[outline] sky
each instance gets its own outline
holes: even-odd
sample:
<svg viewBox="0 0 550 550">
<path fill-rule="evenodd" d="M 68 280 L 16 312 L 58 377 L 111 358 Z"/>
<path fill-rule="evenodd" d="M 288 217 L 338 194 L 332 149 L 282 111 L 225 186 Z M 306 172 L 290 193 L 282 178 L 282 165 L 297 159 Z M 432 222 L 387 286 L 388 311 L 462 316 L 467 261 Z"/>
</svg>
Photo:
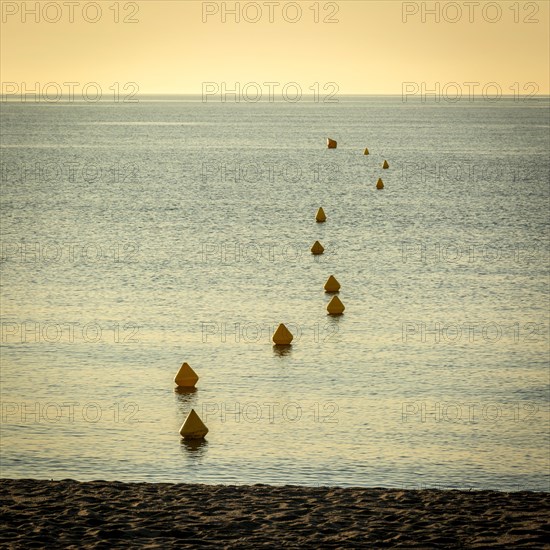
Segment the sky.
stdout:
<svg viewBox="0 0 550 550">
<path fill-rule="evenodd" d="M 398 0 L 280 1 L 201 2 L 192 0 L 104 1 L 94 2 L 40 1 L 17 2 L 1 0 L 0 77 L 4 93 L 37 87 L 42 91 L 48 83 L 56 83 L 65 93 L 71 90 L 64 82 L 74 82 L 73 91 L 78 94 L 90 82 L 98 84 L 103 93 L 113 93 L 117 86 L 126 93 L 202 94 L 206 87 L 214 95 L 215 91 L 245 89 L 247 94 L 293 93 L 297 84 L 302 93 L 339 94 L 401 94 L 407 85 L 407 91 L 439 89 L 451 95 L 456 93 L 549 94 L 550 1 L 403 2 Z M 55 85 L 46 90 L 55 94 Z"/>
</svg>

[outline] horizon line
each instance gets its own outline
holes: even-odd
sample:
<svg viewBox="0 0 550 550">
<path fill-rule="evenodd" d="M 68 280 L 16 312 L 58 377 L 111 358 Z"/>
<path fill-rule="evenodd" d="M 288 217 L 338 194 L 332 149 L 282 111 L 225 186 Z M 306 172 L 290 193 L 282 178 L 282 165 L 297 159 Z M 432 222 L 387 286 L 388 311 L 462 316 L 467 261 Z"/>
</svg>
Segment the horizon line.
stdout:
<svg viewBox="0 0 550 550">
<path fill-rule="evenodd" d="M 333 100 L 321 101 L 316 101 L 322 103 L 336 103 L 339 97 L 405 97 L 409 99 L 416 99 L 430 98 L 434 99 L 437 97 L 435 93 L 413 94 L 395 93 L 362 93 L 343 93 L 333 96 Z M 488 97 L 484 94 L 467 94 L 457 98 L 448 99 L 442 96 L 437 99 L 452 103 L 473 97 L 480 98 L 484 98 L 488 101 L 495 101 L 501 98 L 514 98 L 519 97 L 527 99 L 532 98 L 545 98 L 550 97 L 550 92 L 548 93 L 524 94 L 503 94 L 498 97 Z M 134 97 L 156 96 L 161 97 L 171 96 L 176 97 L 205 97 L 203 93 L 175 92 L 140 92 L 132 95 Z M 261 98 L 254 101 L 242 98 L 237 101 L 224 101 L 228 102 L 256 103 L 265 102 L 279 102 L 300 103 L 300 98 L 294 101 L 290 101 L 283 98 L 265 99 Z M 0 98 L 4 101 L 14 98 L 29 98 L 36 97 L 38 93 L 32 92 L 23 94 L 19 93 L 7 94 L 0 94 Z M 222 96 L 234 97 L 235 93 L 228 92 L 223 95 L 219 93 L 211 95 L 207 94 L 206 99 L 213 101 L 221 101 Z M 78 94 L 62 94 L 55 98 L 41 98 L 41 101 L 48 102 L 54 102 L 60 98 L 71 98 Z M 84 98 L 78 100 L 88 102 L 92 102 L 104 101 L 113 96 L 105 94 L 105 99 L 101 98 L 92 100 Z M 312 93 L 310 94 L 302 94 L 302 97 L 315 97 L 319 94 Z"/>
</svg>

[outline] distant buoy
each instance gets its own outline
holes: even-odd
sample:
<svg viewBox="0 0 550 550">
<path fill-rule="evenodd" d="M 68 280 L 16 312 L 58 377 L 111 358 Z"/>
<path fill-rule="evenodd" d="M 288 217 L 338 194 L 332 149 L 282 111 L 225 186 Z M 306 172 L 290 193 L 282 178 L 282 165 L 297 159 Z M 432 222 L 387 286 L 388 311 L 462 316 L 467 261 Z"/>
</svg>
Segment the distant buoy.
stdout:
<svg viewBox="0 0 550 550">
<path fill-rule="evenodd" d="M 330 275 L 326 282 L 324 286 L 325 292 L 329 293 L 338 292 L 340 288 L 340 284 L 333 275 Z"/>
<path fill-rule="evenodd" d="M 330 316 L 331 315 L 340 315 L 344 313 L 345 307 L 338 297 L 334 296 L 331 300 L 329 304 L 327 306 L 327 310 Z"/>
<path fill-rule="evenodd" d="M 332 138 L 327 138 L 327 146 L 329 149 L 333 149 L 337 148 L 337 143 L 336 141 L 331 139 Z"/>
<path fill-rule="evenodd" d="M 203 439 L 209 431 L 196 412 L 192 409 L 180 429 L 180 435 L 186 439 Z"/>
<path fill-rule="evenodd" d="M 376 185 L 376 188 L 379 189 L 379 190 L 384 188 L 384 184 L 381 178 L 379 178 Z"/>
<path fill-rule="evenodd" d="M 187 364 L 189 363 L 184 362 L 176 375 L 174 380 L 178 387 L 194 387 L 197 382 L 199 378 L 195 371 Z"/>
<path fill-rule="evenodd" d="M 325 222 L 326 220 L 326 216 L 324 211 L 322 207 L 320 207 L 317 212 L 316 217 L 316 221 L 319 222 Z"/>
<path fill-rule="evenodd" d="M 290 345 L 293 339 L 293 335 L 287 328 L 285 325 L 281 323 L 275 332 L 272 337 L 273 341 L 276 345 Z"/>
<path fill-rule="evenodd" d="M 364 155 L 369 155 L 369 151 L 368 148 L 365 148 L 364 153 Z"/>
<path fill-rule="evenodd" d="M 389 164 L 388 164 L 387 160 L 384 160 L 383 166 L 382 167 L 383 169 L 387 169 L 389 168 Z"/>
<path fill-rule="evenodd" d="M 315 255 L 318 255 L 323 254 L 324 251 L 324 247 L 318 242 L 320 241 L 315 241 L 315 242 L 311 248 L 311 253 Z"/>
</svg>

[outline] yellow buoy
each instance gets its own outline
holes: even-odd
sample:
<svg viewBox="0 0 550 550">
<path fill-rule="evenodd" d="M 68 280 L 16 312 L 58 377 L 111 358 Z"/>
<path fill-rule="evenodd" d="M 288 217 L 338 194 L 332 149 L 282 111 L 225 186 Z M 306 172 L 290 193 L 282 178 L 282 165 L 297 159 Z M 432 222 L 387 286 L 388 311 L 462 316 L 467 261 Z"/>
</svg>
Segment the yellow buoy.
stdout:
<svg viewBox="0 0 550 550">
<path fill-rule="evenodd" d="M 331 139 L 332 138 L 327 138 L 327 146 L 329 149 L 333 149 L 337 148 L 337 143 L 336 141 Z"/>
<path fill-rule="evenodd" d="M 331 300 L 329 304 L 327 306 L 327 310 L 330 315 L 340 315 L 344 313 L 345 307 L 338 297 L 334 296 Z"/>
<path fill-rule="evenodd" d="M 174 380 L 178 387 L 194 387 L 197 382 L 199 378 L 195 371 L 187 364 L 189 363 L 184 362 L 176 375 Z"/>
<path fill-rule="evenodd" d="M 330 275 L 326 282 L 324 286 L 325 292 L 329 293 L 338 292 L 340 288 L 340 284 L 333 275 Z"/>
<path fill-rule="evenodd" d="M 381 178 L 379 178 L 376 185 L 376 188 L 379 189 L 379 190 L 384 188 L 384 184 Z"/>
<path fill-rule="evenodd" d="M 206 426 L 202 421 L 196 412 L 192 409 L 180 429 L 180 435 L 186 439 L 201 439 L 205 437 L 209 430 Z"/>
<path fill-rule="evenodd" d="M 364 155 L 369 155 L 369 151 L 368 148 L 365 148 L 364 153 Z"/>
<path fill-rule="evenodd" d="M 293 339 L 293 335 L 287 328 L 285 325 L 281 323 L 275 332 L 272 337 L 273 341 L 276 345 L 290 345 Z"/>
<path fill-rule="evenodd" d="M 311 248 L 311 253 L 315 255 L 318 255 L 323 254 L 324 251 L 324 247 L 318 242 L 320 241 L 315 241 L 315 242 Z"/>
<path fill-rule="evenodd" d="M 319 222 L 325 222 L 326 220 L 326 216 L 324 211 L 322 207 L 320 207 L 317 212 L 316 217 L 316 221 Z"/>
<path fill-rule="evenodd" d="M 383 166 L 382 167 L 383 169 L 387 169 L 389 168 L 389 164 L 388 164 L 387 160 L 384 160 Z"/>
</svg>

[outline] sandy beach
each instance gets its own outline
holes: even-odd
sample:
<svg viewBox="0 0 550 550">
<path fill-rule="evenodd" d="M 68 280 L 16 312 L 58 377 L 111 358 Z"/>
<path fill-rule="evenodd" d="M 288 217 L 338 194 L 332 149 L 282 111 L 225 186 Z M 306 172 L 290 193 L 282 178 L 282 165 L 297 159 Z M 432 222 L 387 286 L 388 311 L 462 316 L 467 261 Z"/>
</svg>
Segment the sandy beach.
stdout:
<svg viewBox="0 0 550 550">
<path fill-rule="evenodd" d="M 0 544 L 7 548 L 172 548 L 213 547 L 217 548 L 258 547 L 313 548 L 550 548 L 550 517 L 548 493 L 520 492 L 511 493 L 426 490 L 408 491 L 393 489 L 278 487 L 264 485 L 240 486 L 105 482 L 48 481 L 19 479 L 1 481 Z"/>
</svg>

